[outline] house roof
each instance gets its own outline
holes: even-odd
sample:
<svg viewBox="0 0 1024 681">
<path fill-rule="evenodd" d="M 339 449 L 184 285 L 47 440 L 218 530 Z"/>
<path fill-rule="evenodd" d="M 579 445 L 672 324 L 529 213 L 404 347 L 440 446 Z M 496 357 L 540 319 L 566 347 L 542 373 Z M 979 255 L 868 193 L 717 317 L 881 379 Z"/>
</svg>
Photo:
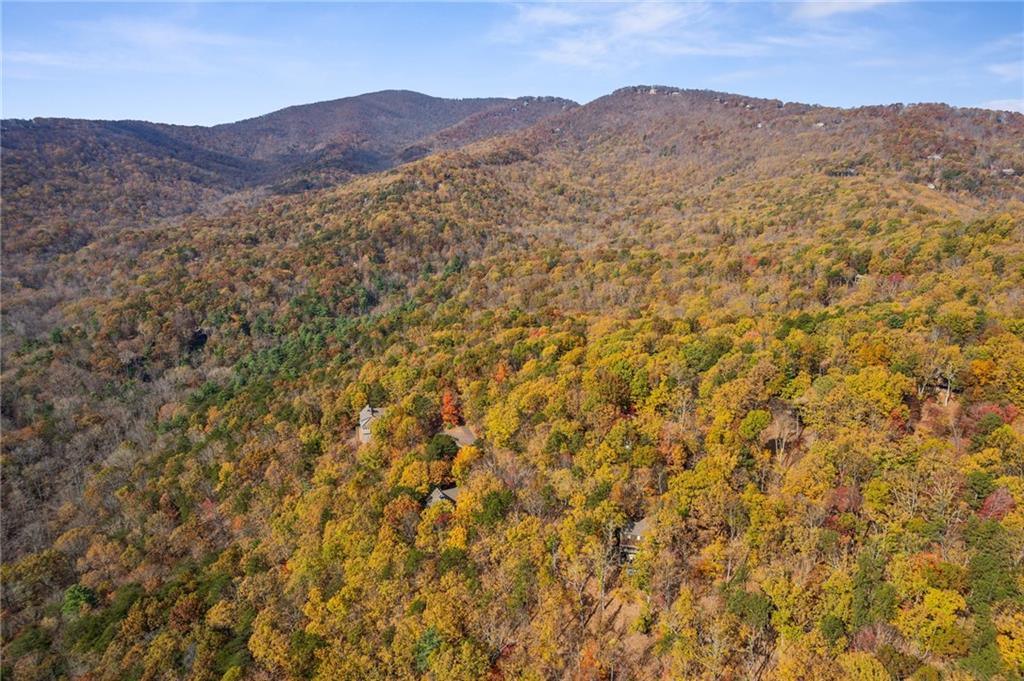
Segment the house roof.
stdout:
<svg viewBox="0 0 1024 681">
<path fill-rule="evenodd" d="M 434 488 L 428 497 L 427 502 L 427 506 L 432 505 L 442 500 L 447 500 L 455 504 L 461 491 L 459 487 L 455 486 L 449 488 L 443 489 L 439 487 Z"/>
<path fill-rule="evenodd" d="M 455 440 L 460 447 L 471 446 L 477 441 L 477 437 L 473 429 L 466 425 L 446 429 L 443 434 L 447 435 Z"/>
<path fill-rule="evenodd" d="M 650 531 L 653 523 L 649 517 L 644 517 L 637 521 L 628 523 L 624 528 L 624 533 L 628 535 L 642 536 Z"/>
<path fill-rule="evenodd" d="M 384 409 L 378 408 L 374 408 L 367 404 L 360 412 L 359 417 L 359 424 L 361 427 L 365 427 L 373 420 L 383 414 Z"/>
</svg>

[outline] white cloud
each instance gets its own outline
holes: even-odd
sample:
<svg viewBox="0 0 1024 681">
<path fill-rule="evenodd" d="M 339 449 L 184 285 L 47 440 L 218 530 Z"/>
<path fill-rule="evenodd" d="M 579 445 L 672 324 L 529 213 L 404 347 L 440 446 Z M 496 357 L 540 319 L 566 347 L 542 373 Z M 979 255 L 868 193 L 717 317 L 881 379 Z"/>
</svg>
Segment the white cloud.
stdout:
<svg viewBox="0 0 1024 681">
<path fill-rule="evenodd" d="M 653 52 L 654 43 L 674 35 L 686 19 L 698 15 L 704 7 L 700 4 L 639 3 L 631 5 L 611 4 L 533 4 L 516 6 L 516 15 L 511 22 L 492 31 L 491 38 L 498 42 L 524 45 L 536 56 L 544 61 L 581 67 L 604 67 L 633 60 L 640 54 Z"/>
<path fill-rule="evenodd" d="M 13 50 L 3 52 L 3 61 L 8 65 L 15 64 L 59 68 L 79 68 L 82 62 L 80 56 L 56 53 L 25 50 Z"/>
<path fill-rule="evenodd" d="M 686 11 L 685 6 L 672 4 L 650 3 L 644 3 L 626 7 L 612 15 L 611 28 L 613 33 L 623 37 L 627 36 L 646 35 L 659 32 L 671 26 L 688 15 L 695 13 L 700 9 L 700 5 L 693 5 L 690 12 Z"/>
<path fill-rule="evenodd" d="M 1011 62 L 991 64 L 986 67 L 987 71 L 995 75 L 1001 79 L 1009 81 L 1016 81 L 1024 84 L 1024 62 L 1018 61 Z"/>
<path fill-rule="evenodd" d="M 669 56 L 764 57 L 782 53 L 826 48 L 832 50 L 859 50 L 874 44 L 875 33 L 864 28 L 836 29 L 816 25 L 811 29 L 783 27 L 774 35 L 758 35 L 733 5 L 711 2 L 642 2 L 638 3 L 532 4 L 515 6 L 515 15 L 507 22 L 493 29 L 489 37 L 496 42 L 518 45 L 542 61 L 577 67 L 602 70 L 628 68 Z"/>
<path fill-rule="evenodd" d="M 793 9 L 792 15 L 797 19 L 806 20 L 819 20 L 828 18 L 835 15 L 860 12 L 872 9 L 882 5 L 890 3 L 894 0 L 842 0 L 828 1 L 811 0 L 797 3 Z"/>
<path fill-rule="evenodd" d="M 592 66 L 607 54 L 609 48 L 606 41 L 596 36 L 582 37 L 556 39 L 551 47 L 542 49 L 536 54 L 546 61 L 573 66 Z"/>
<path fill-rule="evenodd" d="M 488 36 L 492 41 L 502 43 L 521 43 L 532 36 L 549 34 L 584 24 L 588 18 L 578 8 L 567 5 L 537 4 L 515 5 L 516 14 L 512 21 L 493 27 Z"/>
<path fill-rule="evenodd" d="M 799 31 L 786 35 L 771 35 L 760 38 L 759 42 L 774 47 L 782 47 L 805 50 L 809 49 L 848 50 L 865 50 L 877 42 L 877 35 L 871 30 L 860 28 L 841 30 L 809 30 Z"/>
<path fill-rule="evenodd" d="M 32 79 L 47 74 L 71 71 L 80 72 L 84 71 L 117 73 L 130 72 L 155 73 L 196 73 L 208 71 L 207 67 L 187 54 L 181 54 L 171 58 L 144 58 L 140 55 L 114 49 L 102 52 L 94 50 L 41 51 L 21 50 L 4 51 L 3 56 L 4 63 L 7 68 L 7 76 L 24 79 Z"/>
<path fill-rule="evenodd" d="M 577 14 L 561 6 L 541 5 L 526 5 L 517 7 L 519 14 L 518 18 L 521 22 L 538 26 L 567 26 L 576 25 L 582 22 L 582 18 Z"/>
<path fill-rule="evenodd" d="M 660 55 L 691 56 L 746 57 L 765 56 L 771 51 L 771 47 L 760 42 L 734 42 L 718 40 L 707 40 L 704 36 L 693 34 L 682 34 L 670 40 L 660 41 L 653 41 L 650 47 L 651 51 Z"/>
<path fill-rule="evenodd" d="M 75 25 L 85 37 L 102 40 L 106 40 L 153 49 L 165 49 L 195 46 L 230 47 L 251 42 L 240 36 L 229 34 L 205 31 L 172 21 L 143 21 L 119 18 L 111 18 L 92 22 L 80 22 Z"/>
<path fill-rule="evenodd" d="M 990 41 L 979 46 L 976 50 L 979 55 L 1010 52 L 1008 53 L 1019 54 L 1024 43 L 1024 32 L 1015 32 Z"/>
<path fill-rule="evenodd" d="M 115 73 L 132 72 L 197 75 L 210 73 L 218 69 L 213 65 L 235 62 L 245 59 L 242 48 L 259 47 L 256 42 L 239 35 L 203 30 L 174 19 L 140 21 L 116 16 L 94 21 L 66 23 L 67 37 L 65 45 L 48 50 L 14 48 L 3 52 L 4 63 L 11 67 L 10 76 L 28 79 L 47 76 L 60 71 L 107 71 Z"/>
<path fill-rule="evenodd" d="M 1024 113 L 1024 98 L 1019 99 L 1009 99 L 989 100 L 980 105 L 984 108 L 1005 111 L 1012 111 Z"/>
</svg>

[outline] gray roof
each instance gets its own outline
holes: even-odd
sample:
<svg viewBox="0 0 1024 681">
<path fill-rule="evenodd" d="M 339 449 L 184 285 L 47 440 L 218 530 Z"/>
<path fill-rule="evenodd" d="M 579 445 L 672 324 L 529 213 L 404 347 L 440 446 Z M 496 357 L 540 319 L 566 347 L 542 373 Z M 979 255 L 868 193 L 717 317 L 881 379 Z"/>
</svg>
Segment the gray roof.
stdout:
<svg viewBox="0 0 1024 681">
<path fill-rule="evenodd" d="M 461 491 L 459 487 L 454 486 L 449 488 L 443 489 L 439 487 L 435 487 L 427 498 L 426 506 L 430 506 L 440 501 L 445 500 L 455 504 Z"/>
<path fill-rule="evenodd" d="M 653 523 L 649 517 L 644 517 L 637 521 L 628 523 L 623 529 L 623 532 L 628 535 L 642 536 L 648 533 L 652 528 Z"/>
<path fill-rule="evenodd" d="M 473 445 L 477 441 L 477 437 L 473 429 L 466 425 L 446 429 L 443 434 L 453 438 L 460 447 L 469 446 Z"/>
<path fill-rule="evenodd" d="M 380 408 L 374 408 L 368 405 L 367 405 L 360 411 L 359 418 L 359 424 L 361 428 L 367 428 L 370 422 L 382 415 L 384 410 Z"/>
</svg>

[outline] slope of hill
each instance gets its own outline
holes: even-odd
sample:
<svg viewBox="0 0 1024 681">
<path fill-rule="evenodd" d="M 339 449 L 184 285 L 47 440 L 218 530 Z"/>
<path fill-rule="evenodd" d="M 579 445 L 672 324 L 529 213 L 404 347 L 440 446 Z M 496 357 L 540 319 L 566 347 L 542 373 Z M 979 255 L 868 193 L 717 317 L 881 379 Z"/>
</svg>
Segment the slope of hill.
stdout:
<svg viewBox="0 0 1024 681">
<path fill-rule="evenodd" d="M 484 99 L 442 99 L 405 91 L 387 91 L 288 108 L 260 117 L 212 127 L 167 125 L 137 121 L 90 121 L 63 119 L 5 120 L 1 126 L 7 251 L 57 254 L 78 247 L 95 229 L 110 224 L 120 227 L 209 207 L 226 196 L 245 190 L 292 192 L 344 182 L 355 175 L 383 170 L 439 147 L 427 139 L 471 117 L 480 122 L 445 138 L 463 144 L 519 129 L 575 104 L 558 98 Z M 420 148 L 418 154 L 410 154 L 409 146 Z M 30 230 L 32 238 L 22 242 Z"/>
<path fill-rule="evenodd" d="M 466 145 L 501 112 L 480 112 L 425 138 L 424 149 L 458 146 L 336 187 L 105 235 L 48 263 L 37 287 L 5 290 L 3 390 L 4 673 L 16 678 L 708 678 L 1018 678 L 1024 637 L 1024 156 L 1024 116 L 928 105 L 832 109 L 705 92 L 642 86 L 542 118 L 527 130 Z M 645 531 L 633 561 L 622 564 L 622 528 L 645 517 Z M 364 445 L 352 435 L 365 404 L 386 408 Z M 480 441 L 462 449 L 440 432 L 461 421 L 477 431 Z M 433 487 L 458 485 L 457 503 L 425 504 Z"/>
</svg>

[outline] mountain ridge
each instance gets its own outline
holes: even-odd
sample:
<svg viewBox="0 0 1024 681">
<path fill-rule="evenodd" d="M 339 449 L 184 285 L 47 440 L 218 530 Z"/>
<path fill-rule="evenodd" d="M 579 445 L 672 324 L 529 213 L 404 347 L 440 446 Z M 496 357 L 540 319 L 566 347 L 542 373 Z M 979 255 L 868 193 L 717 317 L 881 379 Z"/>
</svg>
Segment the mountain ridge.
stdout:
<svg viewBox="0 0 1024 681">
<path fill-rule="evenodd" d="M 6 119 L 0 122 L 7 223 L 16 237 L 35 222 L 59 217 L 73 222 L 82 233 L 109 223 L 165 217 L 200 209 L 239 192 L 261 194 L 300 191 L 345 181 L 356 175 L 383 170 L 432 150 L 432 137 L 475 113 L 505 113 L 451 137 L 443 146 L 456 146 L 519 129 L 575 103 L 555 98 L 483 99 L 448 100 L 406 91 L 382 91 L 377 93 L 289 107 L 254 118 L 215 126 L 180 126 L 142 121 L 100 121 L 59 118 L 35 119 Z"/>
</svg>

